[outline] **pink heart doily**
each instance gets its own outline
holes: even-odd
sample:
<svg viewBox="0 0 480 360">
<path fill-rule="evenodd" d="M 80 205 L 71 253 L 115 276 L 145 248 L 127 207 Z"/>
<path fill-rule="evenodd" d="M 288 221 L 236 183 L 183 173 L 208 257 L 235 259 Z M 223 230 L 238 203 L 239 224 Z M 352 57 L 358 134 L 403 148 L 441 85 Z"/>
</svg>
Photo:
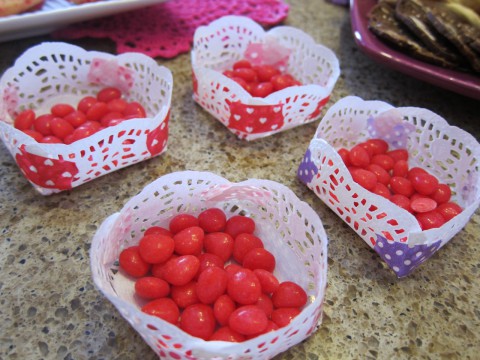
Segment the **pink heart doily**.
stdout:
<svg viewBox="0 0 480 360">
<path fill-rule="evenodd" d="M 275 25 L 284 20 L 288 14 L 289 6 L 282 0 L 171 0 L 160 4 L 121 14 L 99 19 L 84 22 L 70 26 L 54 33 L 54 38 L 69 39 L 76 39 L 85 37 L 98 38 L 110 38 L 117 44 L 117 53 L 138 52 L 153 57 L 172 58 L 182 53 L 189 52 L 195 29 L 199 26 L 208 24 L 214 20 L 225 15 L 241 15 L 249 17 L 255 21 L 264 25 Z"/>
</svg>

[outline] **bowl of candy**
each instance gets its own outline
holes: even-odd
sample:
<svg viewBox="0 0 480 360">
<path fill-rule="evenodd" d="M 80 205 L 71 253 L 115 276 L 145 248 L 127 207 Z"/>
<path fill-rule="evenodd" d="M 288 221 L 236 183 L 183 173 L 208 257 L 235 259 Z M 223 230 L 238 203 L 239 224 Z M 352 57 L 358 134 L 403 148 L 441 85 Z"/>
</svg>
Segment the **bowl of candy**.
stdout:
<svg viewBox="0 0 480 360">
<path fill-rule="evenodd" d="M 350 96 L 340 100 L 327 111 L 312 140 L 298 169 L 298 178 L 355 231 L 370 247 L 374 249 L 398 277 L 407 276 L 448 242 L 465 226 L 480 204 L 480 173 L 479 169 L 480 145 L 473 136 L 457 127 L 449 125 L 446 120 L 426 109 L 411 107 L 396 108 L 382 101 L 365 101 L 357 97 Z"/>
<path fill-rule="evenodd" d="M 299 200 L 290 189 L 274 181 L 254 179 L 233 183 L 217 175 L 206 172 L 185 171 L 165 175 L 148 185 L 118 212 L 105 219 L 93 239 L 90 254 L 91 268 L 95 285 L 142 337 L 157 355 L 163 358 L 228 359 L 269 359 L 304 340 L 314 332 L 321 322 L 327 275 L 327 238 L 320 218 L 307 204 Z"/>
<path fill-rule="evenodd" d="M 0 79 L 0 137 L 24 175 L 41 195 L 48 195 L 70 189 L 113 171 L 161 154 L 167 149 L 168 124 L 173 81 L 171 72 L 166 68 L 158 65 L 154 60 L 142 54 L 130 53 L 116 56 L 102 52 L 88 51 L 76 46 L 64 43 L 43 43 L 27 50 Z"/>
<path fill-rule="evenodd" d="M 194 100 L 204 109 L 224 125 L 239 138 L 249 141 L 267 136 L 299 126 L 316 120 L 327 102 L 340 73 L 338 60 L 333 52 L 324 46 L 315 42 L 311 36 L 298 29 L 287 26 L 279 26 L 266 31 L 258 24 L 249 18 L 238 16 L 226 16 L 212 22 L 207 26 L 198 27 L 195 32 L 191 57 L 193 77 Z"/>
</svg>

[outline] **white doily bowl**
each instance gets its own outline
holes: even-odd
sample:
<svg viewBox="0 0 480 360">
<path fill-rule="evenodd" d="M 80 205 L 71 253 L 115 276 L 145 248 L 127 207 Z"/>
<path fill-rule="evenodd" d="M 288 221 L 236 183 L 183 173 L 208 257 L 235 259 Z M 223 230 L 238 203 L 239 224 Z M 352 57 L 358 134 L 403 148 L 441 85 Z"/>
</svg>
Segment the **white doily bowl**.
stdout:
<svg viewBox="0 0 480 360">
<path fill-rule="evenodd" d="M 370 247 L 374 249 L 399 278 L 408 275 L 444 245 L 465 226 L 480 204 L 480 145 L 473 136 L 456 127 L 450 125 L 441 117 L 426 109 L 410 107 L 395 108 L 386 103 L 378 101 L 365 101 L 357 97 L 346 97 L 337 102 L 327 111 L 307 149 L 305 156 L 298 169 L 298 177 L 327 205 L 354 230 Z M 349 149 L 355 145 L 371 138 L 382 138 L 388 142 L 391 148 L 406 148 L 409 152 L 409 167 L 418 166 L 424 168 L 437 177 L 441 183 L 447 183 L 452 191 L 452 198 L 464 211 L 440 227 L 422 231 L 418 222 L 413 215 L 384 198 L 366 190 L 355 182 L 337 152 L 342 147 Z"/>
<path fill-rule="evenodd" d="M 212 173 L 187 171 L 165 175 L 148 185 L 137 195 L 128 201 L 120 212 L 112 215 L 105 220 L 93 238 L 90 255 L 94 284 L 115 306 L 125 319 L 129 322 L 156 353 L 163 358 L 186 359 L 269 359 L 302 341 L 314 332 L 321 321 L 327 277 L 327 238 L 321 221 L 316 213 L 305 203 L 299 200 L 293 192 L 283 185 L 272 181 L 252 179 L 238 183 L 232 183 Z M 266 248 L 276 256 L 275 275 L 281 280 L 295 281 L 307 291 L 309 301 L 301 313 L 288 325 L 280 329 L 241 343 L 234 343 L 219 341 L 207 341 L 191 336 L 173 325 L 158 318 L 143 313 L 134 295 L 134 281 L 118 271 L 117 261 L 122 248 L 138 244 L 143 232 L 150 226 L 168 226 L 169 220 L 178 213 L 188 213 L 196 215 L 208 207 L 222 208 L 228 217 L 240 214 L 252 217 L 256 223 L 255 234 L 263 240 Z"/>
<path fill-rule="evenodd" d="M 199 27 L 195 32 L 191 57 L 193 72 L 194 100 L 201 106 L 241 139 L 252 140 L 275 134 L 318 119 L 322 109 L 328 101 L 333 88 L 340 74 L 339 62 L 334 53 L 323 45 L 317 43 L 307 34 L 296 28 L 285 26 L 275 27 L 267 32 L 258 24 L 249 18 L 238 16 L 225 16 L 206 26 Z M 235 62 L 244 58 L 248 46 L 252 44 L 264 44 L 273 42 L 290 52 L 284 70 L 305 85 L 290 87 L 273 93 L 264 98 L 253 97 L 236 82 L 221 73 L 226 70 L 230 70 Z"/>
<path fill-rule="evenodd" d="M 18 58 L 13 67 L 7 70 L 0 80 L 0 137 L 25 176 L 41 194 L 48 195 L 70 189 L 108 173 L 163 153 L 167 149 L 169 115 L 173 82 L 172 74 L 167 68 L 160 66 L 151 58 L 141 54 L 132 53 L 115 56 L 110 54 L 92 51 L 88 52 L 79 47 L 64 43 L 43 43 L 28 50 Z M 115 86 L 122 90 L 126 100 L 141 102 L 147 113 L 148 118 L 127 120 L 118 125 L 106 128 L 88 137 L 70 144 L 52 144 L 38 143 L 34 139 L 13 127 L 13 119 L 21 110 L 32 109 L 38 114 L 49 113 L 50 107 L 56 103 L 68 103 L 75 106 L 82 97 L 96 94 L 101 88 L 107 86 Z"/>
</svg>

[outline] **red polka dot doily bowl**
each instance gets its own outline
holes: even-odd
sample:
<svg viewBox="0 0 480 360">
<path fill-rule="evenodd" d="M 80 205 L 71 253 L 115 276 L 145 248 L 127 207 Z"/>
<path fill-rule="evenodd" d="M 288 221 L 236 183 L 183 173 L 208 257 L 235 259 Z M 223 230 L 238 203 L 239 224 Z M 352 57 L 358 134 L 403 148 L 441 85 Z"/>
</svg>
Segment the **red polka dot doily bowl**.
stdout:
<svg viewBox="0 0 480 360">
<path fill-rule="evenodd" d="M 107 218 L 94 236 L 90 253 L 91 267 L 95 285 L 116 307 L 125 319 L 132 325 L 159 357 L 175 359 L 269 359 L 304 340 L 316 331 L 321 322 L 327 277 L 327 239 L 321 220 L 309 205 L 299 200 L 293 192 L 283 185 L 272 181 L 255 179 L 234 183 L 212 173 L 204 172 L 185 171 L 165 175 L 148 185 L 137 195 L 129 200 L 120 211 Z M 190 335 L 178 326 L 140 311 L 144 302 L 135 293 L 135 279 L 125 274 L 119 267 L 119 255 L 123 249 L 138 245 L 146 229 L 154 226 L 169 229 L 170 220 L 178 214 L 190 214 L 196 216 L 209 207 L 222 209 L 228 219 L 237 215 L 250 217 L 255 223 L 255 235 L 263 241 L 264 247 L 274 255 L 276 263 L 273 273 L 281 281 L 293 281 L 306 290 L 307 301 L 300 313 L 285 326 L 242 342 L 211 341 Z"/>
<path fill-rule="evenodd" d="M 70 189 L 108 173 L 160 154 L 166 151 L 168 135 L 168 123 L 173 81 L 171 72 L 167 68 L 159 66 L 154 60 L 142 54 L 130 53 L 116 56 L 99 52 L 88 52 L 79 47 L 63 43 L 43 43 L 28 50 L 18 58 L 13 67 L 7 70 L 0 80 L 0 137 L 24 175 L 41 194 L 48 195 Z M 47 113 L 50 117 L 52 106 L 59 104 L 68 104 L 76 110 L 82 98 L 96 96 L 102 88 L 117 88 L 125 102 L 141 104 L 144 111 L 143 116 L 131 115 L 124 121 L 118 121 L 115 125 L 89 121 L 78 127 L 84 129 L 89 126 L 88 131 L 77 131 L 78 137 L 75 141 L 45 142 L 28 135 L 15 125 L 19 114 L 32 109 L 38 118 Z M 42 128 L 47 137 L 49 129 Z"/>
<path fill-rule="evenodd" d="M 454 237 L 469 221 L 480 204 L 480 143 L 468 133 L 447 123 L 443 118 L 426 109 L 411 107 L 396 108 L 382 101 L 365 101 L 357 97 L 347 97 L 338 101 L 327 111 L 310 143 L 298 170 L 298 177 L 366 242 L 399 277 L 408 275 Z M 385 187 L 380 185 L 368 190 L 360 176 L 366 175 L 365 171 L 360 172 L 349 164 L 349 169 L 338 151 L 343 148 L 348 150 L 370 139 L 381 139 L 387 143 L 392 156 L 402 151 L 408 154 L 408 175 L 400 167 L 393 167 L 386 180 L 388 192 L 384 192 Z M 421 187 L 426 178 L 430 181 L 432 175 L 444 190 L 429 195 L 430 190 Z M 375 167 L 366 167 L 377 175 L 375 181 L 383 182 L 382 172 Z M 425 170 L 431 176 L 418 176 L 418 168 Z M 409 179 L 413 189 L 400 177 Z M 377 156 L 375 161 L 371 158 L 372 163 L 385 157 Z M 460 213 L 451 210 L 459 207 Z M 398 200 L 408 200 L 406 204 Z"/>
<path fill-rule="evenodd" d="M 196 30 L 191 57 L 193 72 L 194 99 L 203 108 L 223 124 L 240 139 L 252 140 L 264 137 L 311 122 L 319 118 L 321 111 L 327 102 L 340 73 L 338 60 L 333 52 L 324 46 L 315 42 L 312 37 L 298 29 L 286 26 L 276 27 L 266 32 L 260 25 L 248 18 L 237 16 L 226 16 Z M 252 79 L 245 76 L 239 80 L 236 73 L 230 72 L 239 60 L 248 60 L 254 69 L 267 66 L 273 67 L 282 75 L 287 75 L 295 81 L 289 83 L 287 88 L 286 82 L 270 81 L 276 85 L 273 90 L 266 93 L 258 90 L 269 80 L 262 75 Z M 276 77 L 281 80 L 281 76 Z"/>
</svg>

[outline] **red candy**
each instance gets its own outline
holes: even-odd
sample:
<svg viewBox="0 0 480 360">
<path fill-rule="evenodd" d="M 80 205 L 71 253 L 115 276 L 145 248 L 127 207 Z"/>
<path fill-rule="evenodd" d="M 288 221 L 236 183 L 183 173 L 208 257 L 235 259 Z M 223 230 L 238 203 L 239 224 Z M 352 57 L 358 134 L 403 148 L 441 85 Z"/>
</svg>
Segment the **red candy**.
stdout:
<svg viewBox="0 0 480 360">
<path fill-rule="evenodd" d="M 257 302 L 262 292 L 260 283 L 258 279 L 252 270 L 243 268 L 239 270 L 234 273 L 229 275 L 227 286 L 227 292 L 230 297 L 236 302 L 243 305 L 253 304 Z"/>
<path fill-rule="evenodd" d="M 286 73 L 282 74 L 280 70 L 270 65 L 253 66 L 248 60 L 242 59 L 233 64 L 233 70 L 225 70 L 223 74 L 237 83 L 254 97 L 265 97 L 269 95 L 273 92 L 281 90 L 292 86 L 301 85 L 301 83 L 295 79 L 291 75 Z"/>
<path fill-rule="evenodd" d="M 424 230 L 441 226 L 462 211 L 461 207 L 451 201 L 451 188 L 446 184 L 440 184 L 437 178 L 423 169 L 418 167 L 409 168 L 408 161 L 409 155 L 407 149 L 396 149 L 388 151 L 388 143 L 381 139 L 371 139 L 356 145 L 351 149 L 339 148 L 338 153 L 349 171 L 353 180 L 361 186 L 373 193 L 388 199 L 398 206 L 412 213 L 417 219 Z"/>
<path fill-rule="evenodd" d="M 199 214 L 198 219 L 199 225 L 205 232 L 209 233 L 216 232 L 222 232 L 225 228 L 227 219 L 224 213 L 221 209 L 215 208 L 212 208 L 205 210 Z"/>
<path fill-rule="evenodd" d="M 211 307 L 204 304 L 198 303 L 189 306 L 185 308 L 182 314 L 180 322 L 180 328 L 184 331 L 193 336 L 201 338 L 207 340 L 212 336 L 215 330 L 216 322 L 213 311 Z"/>
<path fill-rule="evenodd" d="M 307 293 L 297 284 L 290 281 L 280 282 L 273 273 L 276 263 L 274 255 L 264 248 L 263 240 L 254 235 L 256 225 L 252 218 L 237 215 L 227 219 L 224 212 L 217 208 L 209 208 L 200 213 L 197 217 L 189 214 L 177 214 L 168 223 L 169 229 L 159 226 L 152 226 L 145 230 L 138 246 L 132 246 L 122 251 L 119 258 L 120 268 L 135 279 L 135 296 L 148 301 L 141 309 L 145 313 L 158 317 L 179 327 L 188 334 L 207 340 L 238 342 L 247 340 L 286 325 L 296 316 L 307 303 Z"/>
<path fill-rule="evenodd" d="M 128 274 L 134 277 L 141 277 L 146 275 L 150 269 L 150 265 L 142 259 L 140 255 L 138 246 L 134 246 L 125 249 L 120 253 L 119 260 L 120 267 Z"/>
<path fill-rule="evenodd" d="M 168 260 L 166 263 L 162 273 L 164 279 L 172 285 L 179 286 L 184 285 L 191 281 L 197 275 L 200 265 L 200 261 L 196 256 L 192 255 L 185 255 L 172 259 Z"/>
<path fill-rule="evenodd" d="M 179 318 L 180 312 L 178 307 L 172 299 L 168 298 L 161 298 L 152 301 L 148 303 L 142 307 L 142 311 L 146 313 L 160 318 L 172 324 L 177 324 Z"/>
<path fill-rule="evenodd" d="M 452 202 L 450 202 L 439 205 L 437 209 L 438 211 L 447 222 L 462 212 L 462 208 L 457 204 Z"/>
<path fill-rule="evenodd" d="M 14 127 L 20 130 L 29 130 L 32 128 L 34 121 L 35 118 L 35 114 L 33 110 L 28 109 L 18 114 L 14 121 Z"/>
<path fill-rule="evenodd" d="M 257 248 L 261 248 L 264 246 L 262 240 L 254 235 L 250 233 L 241 233 L 235 237 L 235 240 L 233 248 L 233 257 L 238 263 L 242 264 L 245 256 L 250 250 Z"/>
<path fill-rule="evenodd" d="M 226 225 L 225 232 L 232 236 L 235 239 L 237 235 L 244 233 L 252 234 L 255 230 L 255 222 L 251 218 L 244 216 L 236 215 L 228 219 Z"/>
<path fill-rule="evenodd" d="M 128 102 L 121 98 L 122 94 L 120 90 L 112 87 L 107 87 L 100 90 L 96 96 L 86 96 L 79 101 L 76 108 L 69 104 L 60 103 L 52 106 L 49 113 L 37 116 L 33 110 L 28 109 L 21 112 L 14 118 L 14 127 L 22 131 L 39 142 L 46 143 L 63 143 L 68 144 L 85 138 L 106 127 L 114 126 L 126 119 L 137 118 L 146 118 L 146 112 L 142 105 L 137 102 Z"/>
<path fill-rule="evenodd" d="M 175 234 L 187 228 L 194 226 L 198 226 L 199 224 L 199 220 L 195 217 L 193 215 L 187 214 L 179 214 L 172 218 L 172 219 L 169 224 L 169 230 L 174 234 Z"/>
<path fill-rule="evenodd" d="M 197 226 L 192 226 L 182 230 L 174 235 L 175 252 L 180 255 L 199 255 L 203 249 L 203 245 L 204 233 L 203 229 Z"/>
<path fill-rule="evenodd" d="M 227 261 L 231 256 L 233 252 L 234 246 L 234 240 L 229 234 L 222 232 L 218 232 L 214 233 L 210 233 L 205 235 L 204 240 L 204 247 L 206 252 L 214 254 L 220 257 L 223 261 Z"/>
<path fill-rule="evenodd" d="M 255 248 L 246 253 L 243 259 L 242 265 L 246 268 L 252 270 L 259 269 L 263 269 L 272 272 L 274 271 L 276 263 L 275 258 L 272 253 L 262 247 L 258 247 L 260 248 Z"/>
<path fill-rule="evenodd" d="M 135 286 L 135 291 L 137 295 L 145 299 L 155 299 L 165 297 L 170 293 L 170 285 L 165 281 L 156 277 L 141 277 L 136 281 Z"/>
<path fill-rule="evenodd" d="M 365 148 L 359 145 L 357 145 L 352 148 L 349 153 L 349 161 L 351 165 L 358 167 L 363 167 L 361 168 L 368 166 L 370 163 L 370 156 Z"/>
<path fill-rule="evenodd" d="M 215 302 L 220 296 L 224 294 L 227 288 L 228 276 L 227 272 L 223 269 L 218 267 L 209 267 L 202 272 L 199 276 L 197 283 L 196 293 L 198 298 L 202 303 L 207 304 L 211 304 Z"/>
<path fill-rule="evenodd" d="M 246 305 L 238 308 L 230 315 L 229 320 L 229 324 L 230 328 L 239 333 L 243 335 L 251 335 L 255 334 L 260 333 L 267 327 L 268 323 L 268 319 L 266 313 L 259 307 L 255 305 Z"/>
<path fill-rule="evenodd" d="M 143 260 L 149 263 L 153 264 L 158 263 L 162 263 L 169 259 L 174 252 L 175 244 L 174 240 L 168 236 L 157 234 L 149 234 L 151 235 L 146 235 L 140 240 L 139 247 L 140 254 Z"/>
</svg>

